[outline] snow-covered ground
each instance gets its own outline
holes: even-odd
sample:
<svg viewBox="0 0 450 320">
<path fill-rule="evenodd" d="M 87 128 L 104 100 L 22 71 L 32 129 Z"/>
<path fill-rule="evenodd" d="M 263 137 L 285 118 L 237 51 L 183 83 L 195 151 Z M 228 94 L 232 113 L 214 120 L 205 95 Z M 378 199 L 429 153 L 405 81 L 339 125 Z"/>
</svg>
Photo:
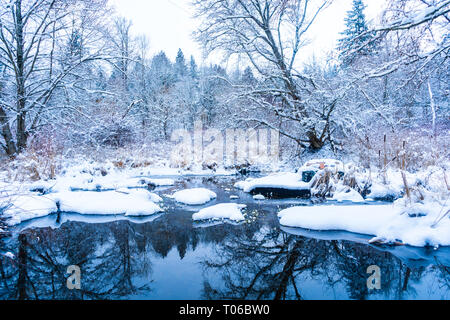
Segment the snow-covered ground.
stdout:
<svg viewBox="0 0 450 320">
<path fill-rule="evenodd" d="M 0 215 L 7 220 L 8 224 L 15 225 L 31 219 L 39 218 L 59 211 L 93 215 L 121 215 L 134 216 L 153 215 L 163 210 L 156 203 L 162 202 L 162 198 L 147 190 L 157 187 L 171 187 L 184 176 L 221 175 L 234 175 L 237 171 L 220 169 L 215 170 L 189 169 L 191 170 L 172 168 L 165 166 L 156 167 L 150 166 L 141 167 L 131 164 L 125 165 L 120 162 L 111 161 L 99 162 L 77 159 L 77 161 L 66 161 L 53 179 L 41 179 L 34 181 L 27 177 L 23 177 L 22 172 L 29 164 L 18 163 L 15 167 L 0 172 Z M 191 204 L 203 204 L 213 199 L 217 196 L 212 191 L 203 192 L 199 190 L 180 193 L 179 201 Z"/>
<path fill-rule="evenodd" d="M 344 206 L 340 205 L 297 207 L 284 210 L 279 213 L 281 225 L 285 226 L 319 230 L 342 230 L 370 235 L 383 242 L 400 242 L 414 246 L 437 245 L 450 246 L 450 231 L 448 179 L 445 175 L 448 168 L 448 166 L 430 167 L 414 173 L 403 172 L 391 168 L 385 172 L 365 170 L 352 165 L 345 165 L 346 175 L 342 178 L 331 177 L 326 188 L 326 198 L 338 202 L 352 203 L 360 205 Z M 0 171 L 0 211 L 7 224 L 13 225 L 57 212 L 66 212 L 89 215 L 151 216 L 164 211 L 161 197 L 149 190 L 156 187 L 170 188 L 183 178 L 183 170 L 166 167 L 122 167 L 112 162 L 100 163 L 85 161 L 74 165 L 64 167 L 54 179 L 33 181 L 10 178 L 15 175 L 19 172 Z M 283 188 L 291 190 L 319 189 L 314 178 L 309 184 L 302 181 L 301 173 L 287 172 L 277 172 L 261 178 L 248 178 L 235 184 L 236 188 L 248 192 L 260 188 Z M 243 221 L 242 205 L 226 203 L 202 209 L 193 216 L 193 220 L 226 219 L 236 221 Z M 216 193 L 204 187 L 177 191 L 171 197 L 179 203 L 190 205 L 203 205 L 217 198 Z M 391 205 L 362 205 L 361 203 L 372 199 L 388 199 L 397 200 Z M 200 170 L 191 171 L 189 175 L 234 174 L 234 171 L 214 172 Z M 254 195 L 255 200 L 272 201 L 260 195 Z M 404 178 L 408 184 L 409 197 L 406 192 Z M 230 195 L 230 199 L 238 199 L 237 195 Z"/>
</svg>

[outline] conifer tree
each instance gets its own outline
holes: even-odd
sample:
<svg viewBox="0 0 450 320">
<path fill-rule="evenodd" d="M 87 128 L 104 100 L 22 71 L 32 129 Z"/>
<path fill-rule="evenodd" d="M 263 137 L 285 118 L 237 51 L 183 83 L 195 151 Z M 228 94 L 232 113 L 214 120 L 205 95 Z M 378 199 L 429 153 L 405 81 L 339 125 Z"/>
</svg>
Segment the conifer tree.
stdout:
<svg viewBox="0 0 450 320">
<path fill-rule="evenodd" d="M 373 48 L 373 43 L 368 43 L 372 36 L 367 32 L 368 28 L 364 12 L 365 6 L 362 0 L 353 0 L 352 9 L 348 11 L 345 19 L 346 27 L 345 31 L 341 33 L 342 37 L 339 41 L 339 49 L 341 53 L 341 58 L 344 64 L 350 64 L 359 55 L 367 55 Z"/>
<path fill-rule="evenodd" d="M 175 63 L 175 71 L 178 77 L 183 77 L 187 75 L 187 68 L 185 58 L 183 53 L 181 49 L 179 49 L 177 55 Z"/>
</svg>

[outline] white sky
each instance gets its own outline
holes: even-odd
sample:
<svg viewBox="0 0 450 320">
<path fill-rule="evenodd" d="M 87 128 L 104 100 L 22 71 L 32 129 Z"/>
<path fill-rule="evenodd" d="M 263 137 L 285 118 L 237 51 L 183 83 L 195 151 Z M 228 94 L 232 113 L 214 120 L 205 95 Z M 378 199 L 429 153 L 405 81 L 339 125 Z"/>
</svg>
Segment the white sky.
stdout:
<svg viewBox="0 0 450 320">
<path fill-rule="evenodd" d="M 202 65 L 202 54 L 200 46 L 192 39 L 192 33 L 199 23 L 192 18 L 193 9 L 190 5 L 190 0 L 111 0 L 117 14 L 133 21 L 133 34 L 144 34 L 150 38 L 150 54 L 152 55 L 164 49 L 170 59 L 174 60 L 179 48 L 183 50 L 186 60 L 193 54 L 198 63 Z M 346 12 L 351 8 L 352 0 L 335 0 L 334 4 L 324 11 L 309 35 L 312 41 L 299 57 L 303 61 L 307 61 L 314 55 L 319 58 L 334 48 L 340 32 L 344 30 L 344 20 Z M 365 0 L 367 7 L 365 12 L 368 20 L 376 19 L 386 0 Z"/>
</svg>

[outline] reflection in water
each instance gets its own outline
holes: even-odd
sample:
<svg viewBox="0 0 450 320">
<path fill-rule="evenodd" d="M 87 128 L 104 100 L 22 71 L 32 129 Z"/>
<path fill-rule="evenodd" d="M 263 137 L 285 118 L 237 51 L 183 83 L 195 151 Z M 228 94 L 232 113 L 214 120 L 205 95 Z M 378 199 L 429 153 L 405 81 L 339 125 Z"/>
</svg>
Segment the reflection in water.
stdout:
<svg viewBox="0 0 450 320">
<path fill-rule="evenodd" d="M 4 240 L 2 248 L 18 253 L 15 261 L 3 259 L 0 266 L 1 277 L 0 294 L 1 299 L 92 299 L 159 298 L 151 293 L 163 284 L 153 277 L 152 264 L 157 261 L 159 268 L 167 268 L 168 272 L 184 273 L 184 269 L 194 268 L 196 272 L 186 275 L 193 282 L 203 282 L 196 295 L 183 297 L 187 299 L 300 299 L 323 298 L 356 299 L 381 298 L 399 299 L 410 298 L 427 298 L 424 293 L 437 287 L 446 299 L 450 288 L 450 268 L 438 262 L 431 266 L 410 267 L 390 253 L 381 251 L 365 245 L 347 241 L 317 240 L 285 233 L 277 227 L 276 218 L 268 215 L 251 224 L 238 226 L 223 224 L 205 228 L 198 228 L 190 221 L 190 214 L 176 212 L 161 217 L 153 222 L 142 224 L 120 221 L 101 224 L 90 224 L 79 222 L 68 222 L 54 230 L 49 228 L 29 229 L 22 232 L 14 239 Z M 369 265 L 378 265 L 382 270 L 382 291 L 369 291 L 366 285 L 367 277 L 366 270 Z M 82 271 L 82 290 L 68 290 L 66 286 L 68 265 L 79 265 Z M 186 256 L 194 255 L 199 246 L 204 247 L 198 260 L 185 261 Z M 189 282 L 171 287 L 182 294 Z M 176 259 L 168 257 L 174 249 L 177 254 Z"/>
<path fill-rule="evenodd" d="M 365 299 L 450 299 L 450 253 L 446 248 L 429 252 L 424 249 L 414 249 L 414 255 L 410 254 L 411 248 L 377 248 L 353 241 L 324 238 L 302 234 L 298 235 L 280 229 L 276 215 L 279 206 L 268 203 L 251 202 L 247 198 L 248 212 L 259 212 L 258 219 L 252 223 L 207 225 L 191 222 L 192 211 L 173 205 L 167 213 L 152 220 L 139 223 L 123 220 L 103 221 L 99 223 L 89 223 L 64 219 L 62 225 L 55 228 L 40 226 L 21 230 L 18 235 L 0 240 L 0 252 L 12 252 L 17 257 L 13 260 L 5 257 L 0 258 L 0 299 Z M 69 290 L 66 286 L 68 265 L 78 265 L 81 269 L 81 290 Z M 368 290 L 366 283 L 369 276 L 366 272 L 369 265 L 378 265 L 381 269 L 381 290 Z M 218 201 L 229 199 L 229 195 L 218 192 Z"/>
</svg>

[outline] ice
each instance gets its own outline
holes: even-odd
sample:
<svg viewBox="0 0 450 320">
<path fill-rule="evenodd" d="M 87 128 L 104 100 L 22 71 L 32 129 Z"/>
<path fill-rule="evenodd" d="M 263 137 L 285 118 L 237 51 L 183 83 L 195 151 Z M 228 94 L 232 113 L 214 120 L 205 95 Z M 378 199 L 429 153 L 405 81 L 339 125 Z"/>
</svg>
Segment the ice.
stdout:
<svg viewBox="0 0 450 320">
<path fill-rule="evenodd" d="M 206 220 L 211 219 L 216 220 L 223 219 L 227 219 L 235 221 L 241 221 L 245 220 L 241 210 L 247 206 L 239 204 L 233 203 L 223 203 L 208 207 L 203 209 L 193 215 L 193 220 Z"/>
<path fill-rule="evenodd" d="M 173 198 L 178 202 L 190 205 L 201 205 L 206 203 L 216 198 L 218 196 L 214 192 L 205 188 L 194 188 L 192 189 L 187 189 L 179 191 L 173 194 Z"/>
</svg>

